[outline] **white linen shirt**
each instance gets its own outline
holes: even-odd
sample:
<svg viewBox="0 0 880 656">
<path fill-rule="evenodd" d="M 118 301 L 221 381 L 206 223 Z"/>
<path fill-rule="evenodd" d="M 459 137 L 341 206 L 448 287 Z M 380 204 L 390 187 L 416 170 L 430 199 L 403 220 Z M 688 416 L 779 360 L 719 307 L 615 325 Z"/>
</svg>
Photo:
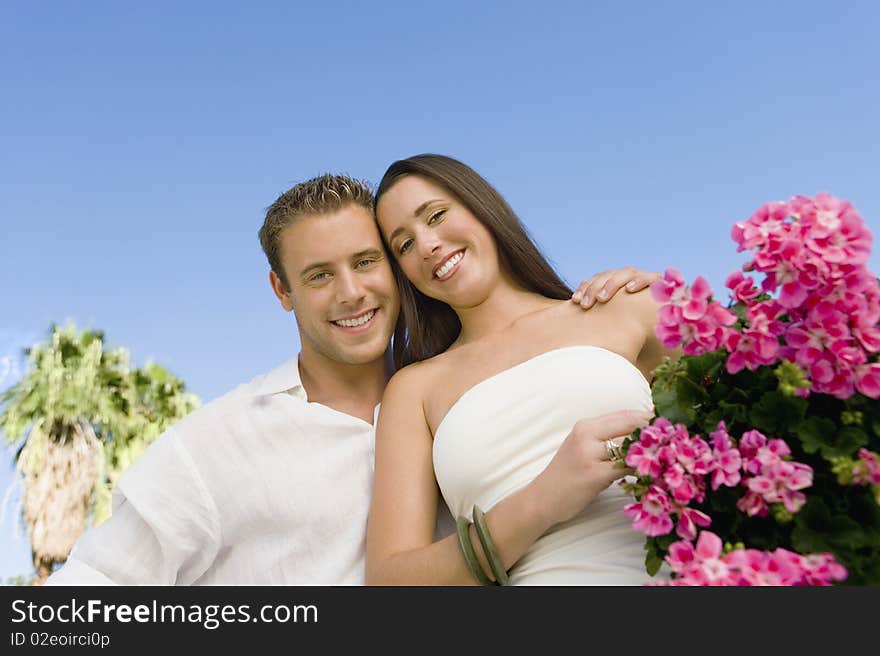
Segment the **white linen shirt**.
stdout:
<svg viewBox="0 0 880 656">
<path fill-rule="evenodd" d="M 79 539 L 66 563 L 48 578 L 47 585 L 361 585 L 364 581 L 365 537 L 373 475 L 374 427 L 365 421 L 317 403 L 309 403 L 299 375 L 297 357 L 192 412 L 160 436 L 121 476 L 114 491 L 112 516 L 100 526 L 89 529 Z"/>
</svg>

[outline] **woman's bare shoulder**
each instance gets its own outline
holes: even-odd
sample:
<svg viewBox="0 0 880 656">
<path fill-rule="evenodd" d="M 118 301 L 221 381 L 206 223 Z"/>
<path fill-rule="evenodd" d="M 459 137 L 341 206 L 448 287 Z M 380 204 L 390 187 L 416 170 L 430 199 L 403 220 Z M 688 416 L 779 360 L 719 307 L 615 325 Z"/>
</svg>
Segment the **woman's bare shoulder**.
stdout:
<svg viewBox="0 0 880 656">
<path fill-rule="evenodd" d="M 411 397 L 414 391 L 419 393 L 428 387 L 435 376 L 438 369 L 438 362 L 442 362 L 441 358 L 445 354 L 440 354 L 431 358 L 409 364 L 396 371 L 391 377 L 386 388 L 385 394 L 387 399 L 389 392 L 397 394 L 405 392 Z"/>
<path fill-rule="evenodd" d="M 636 292 L 620 291 L 606 303 L 607 309 L 628 318 L 635 319 L 647 326 L 653 326 L 657 320 L 657 313 L 661 305 L 652 296 L 649 287 Z"/>
</svg>

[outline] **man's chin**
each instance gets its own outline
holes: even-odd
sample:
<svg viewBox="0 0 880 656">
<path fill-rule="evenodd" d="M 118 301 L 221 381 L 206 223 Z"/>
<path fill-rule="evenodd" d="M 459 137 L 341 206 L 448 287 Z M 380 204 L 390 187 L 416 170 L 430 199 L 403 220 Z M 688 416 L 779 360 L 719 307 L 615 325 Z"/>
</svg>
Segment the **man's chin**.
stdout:
<svg viewBox="0 0 880 656">
<path fill-rule="evenodd" d="M 371 344 L 369 345 L 363 345 L 358 348 L 344 348 L 337 351 L 341 360 L 347 364 L 354 365 L 368 365 L 380 360 L 384 359 L 388 346 L 380 344 L 376 345 Z"/>
</svg>

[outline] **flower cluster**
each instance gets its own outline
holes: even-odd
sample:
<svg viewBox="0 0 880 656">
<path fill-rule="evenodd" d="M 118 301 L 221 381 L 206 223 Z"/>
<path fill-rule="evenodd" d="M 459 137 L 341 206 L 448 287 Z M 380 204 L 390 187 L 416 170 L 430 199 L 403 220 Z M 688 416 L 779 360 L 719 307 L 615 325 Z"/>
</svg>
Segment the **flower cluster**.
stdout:
<svg viewBox="0 0 880 656">
<path fill-rule="evenodd" d="M 850 458 L 835 458 L 833 470 L 837 475 L 838 482 L 842 485 L 854 485 L 870 487 L 879 507 L 880 505 L 880 455 L 862 447 L 858 452 L 856 459 Z"/>
<path fill-rule="evenodd" d="M 721 539 L 712 532 L 702 531 L 695 545 L 687 540 L 672 543 L 667 561 L 676 575 L 675 579 L 658 583 L 660 585 L 687 586 L 804 586 L 826 586 L 846 578 L 847 571 L 827 553 L 804 556 L 783 548 L 778 548 L 771 552 L 752 549 L 731 549 L 724 552 Z"/>
<path fill-rule="evenodd" d="M 792 452 L 782 439 L 769 440 L 757 430 L 744 433 L 740 442 L 740 453 L 744 463 L 744 470 L 751 475 L 745 483 L 749 491 L 737 504 L 738 509 L 750 516 L 767 516 L 769 503 L 782 502 L 787 511 L 793 513 L 798 511 L 804 504 L 806 497 L 800 490 L 812 486 L 813 472 L 808 465 L 782 460 Z M 723 431 L 723 426 L 719 425 L 719 429 Z"/>
<path fill-rule="evenodd" d="M 735 224 L 731 234 L 739 252 L 750 250 L 752 258 L 725 280 L 731 298 L 726 306 L 715 300 L 709 283 L 701 276 L 688 286 L 679 272 L 671 268 L 650 289 L 661 305 L 655 334 L 667 349 L 681 348 L 683 355 L 656 368 L 651 389 L 658 418 L 624 443 L 625 463 L 636 471 L 637 481 L 623 484 L 635 500 L 624 508 L 635 528 L 646 534 L 646 568 L 653 576 L 665 561 L 672 570 L 671 585 L 828 585 L 838 582 L 880 584 L 880 316 L 880 282 L 866 267 L 873 237 L 851 204 L 821 194 L 764 205 L 748 219 Z"/>
<path fill-rule="evenodd" d="M 779 439 L 769 440 L 756 429 L 743 434 L 737 445 L 727 431 L 725 422 L 721 421 L 711 436 L 712 446 L 698 435 L 691 435 L 683 424 L 673 425 L 667 418 L 661 417 L 640 431 L 640 439 L 628 448 L 626 462 L 640 476 L 650 480 L 650 484 L 630 484 L 630 489 L 640 500 L 625 507 L 624 511 L 633 521 L 633 526 L 650 536 L 666 535 L 673 530 L 673 515 L 678 518 L 675 528 L 677 535 L 686 540 L 695 540 L 698 526 L 705 527 L 711 525 L 711 516 L 688 505 L 692 502 L 701 503 L 705 501 L 708 478 L 712 491 L 722 487 L 744 487 L 746 491 L 737 503 L 737 508 L 750 516 L 767 516 L 770 504 L 781 503 L 791 513 L 797 512 L 806 500 L 801 490 L 812 485 L 813 470 L 806 464 L 785 460 L 791 452 L 787 444 Z"/>
<path fill-rule="evenodd" d="M 783 358 L 800 366 L 810 384 L 799 392 L 803 395 L 815 392 L 848 399 L 856 390 L 871 398 L 880 398 L 880 363 L 869 361 L 873 354 L 880 352 L 880 284 L 865 266 L 870 250 L 872 236 L 851 204 L 821 193 L 814 199 L 796 195 L 787 202 L 765 204 L 747 220 L 736 224 L 731 233 L 739 251 L 754 250 L 754 257 L 741 268 L 745 272 L 757 272 L 764 275 L 760 288 L 739 270 L 731 274 L 725 283 L 742 312 L 742 325 L 737 326 L 737 315 L 712 299 L 712 289 L 701 276 L 688 288 L 679 272 L 671 268 L 652 288 L 654 298 L 665 305 L 660 312 L 656 335 L 668 349 L 682 345 L 685 355 L 697 355 L 723 348 L 729 353 L 726 364 L 729 373 L 770 365 Z M 778 299 L 768 296 L 778 291 Z"/>
</svg>

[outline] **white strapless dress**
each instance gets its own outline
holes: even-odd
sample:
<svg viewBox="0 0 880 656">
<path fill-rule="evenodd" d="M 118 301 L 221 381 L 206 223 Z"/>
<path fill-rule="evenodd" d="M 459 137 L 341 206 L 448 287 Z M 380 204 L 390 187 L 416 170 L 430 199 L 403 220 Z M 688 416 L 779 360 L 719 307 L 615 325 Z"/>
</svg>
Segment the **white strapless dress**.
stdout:
<svg viewBox="0 0 880 656">
<path fill-rule="evenodd" d="M 439 488 L 453 516 L 470 516 L 475 504 L 487 512 L 498 502 L 529 483 L 547 466 L 577 420 L 624 409 L 650 410 L 653 406 L 650 386 L 640 371 L 623 356 L 601 347 L 576 345 L 550 350 L 485 379 L 465 392 L 453 405 L 434 432 L 433 461 Z M 511 585 L 640 585 L 651 580 L 645 570 L 645 536 L 631 527 L 631 520 L 621 512 L 624 505 L 633 501 L 616 483 L 601 493 L 582 513 L 544 534 L 510 570 Z"/>
</svg>

